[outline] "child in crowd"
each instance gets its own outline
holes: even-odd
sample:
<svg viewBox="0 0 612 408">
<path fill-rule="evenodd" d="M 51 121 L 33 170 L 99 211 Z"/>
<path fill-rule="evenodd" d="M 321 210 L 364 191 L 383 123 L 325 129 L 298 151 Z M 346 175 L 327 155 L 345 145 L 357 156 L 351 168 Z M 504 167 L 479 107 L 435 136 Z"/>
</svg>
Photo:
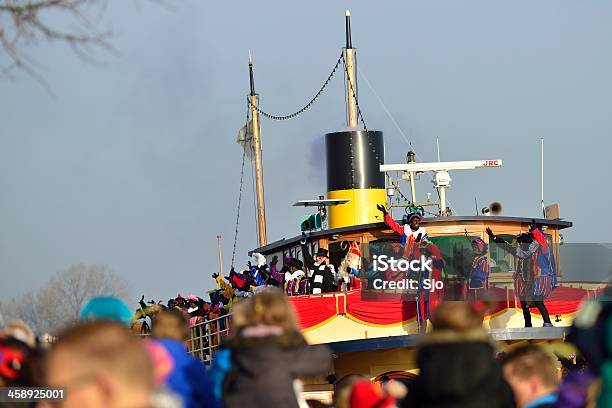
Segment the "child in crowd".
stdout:
<svg viewBox="0 0 612 408">
<path fill-rule="evenodd" d="M 230 367 L 222 380 L 222 392 L 224 407 L 228 408 L 269 407 L 297 407 L 300 399 L 299 394 L 301 387 L 300 377 L 325 373 L 330 367 L 332 358 L 326 346 L 308 346 L 298 327 L 295 313 L 286 296 L 280 290 L 270 289 L 261 292 L 246 300 L 234 312 L 234 318 L 239 327 L 233 326 L 232 334 L 224 346 L 225 352 L 229 355 Z"/>
</svg>

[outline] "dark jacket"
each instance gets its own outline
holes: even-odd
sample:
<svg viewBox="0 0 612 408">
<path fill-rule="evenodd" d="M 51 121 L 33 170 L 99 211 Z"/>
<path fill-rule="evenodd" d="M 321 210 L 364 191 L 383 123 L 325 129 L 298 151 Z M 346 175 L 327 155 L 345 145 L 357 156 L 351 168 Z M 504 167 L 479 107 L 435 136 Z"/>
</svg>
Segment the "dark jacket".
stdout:
<svg viewBox="0 0 612 408">
<path fill-rule="evenodd" d="M 308 293 L 313 294 L 318 294 L 322 293 L 335 292 L 337 288 L 334 282 L 334 276 L 331 267 L 325 264 L 317 265 L 314 259 L 308 250 L 307 245 L 302 245 L 302 251 L 304 259 L 304 263 L 309 272 L 308 274 L 309 286 Z"/>
<path fill-rule="evenodd" d="M 417 353 L 417 363 L 421 373 L 410 386 L 408 394 L 401 407 L 456 408 L 514 408 L 515 404 L 512 390 L 503 378 L 500 364 L 494 359 L 494 349 L 483 330 L 476 330 L 472 332 L 461 333 L 446 331 L 433 332 L 427 336 Z"/>
<path fill-rule="evenodd" d="M 231 357 L 232 367 L 223 380 L 223 406 L 227 408 L 273 407 L 298 407 L 297 398 L 294 387 L 294 380 L 304 376 L 308 376 L 324 373 L 331 367 L 331 354 L 327 346 L 308 346 L 301 334 L 297 332 L 279 336 L 245 337 L 240 333 L 234 338 L 228 341 L 226 345 L 231 351 Z"/>
</svg>

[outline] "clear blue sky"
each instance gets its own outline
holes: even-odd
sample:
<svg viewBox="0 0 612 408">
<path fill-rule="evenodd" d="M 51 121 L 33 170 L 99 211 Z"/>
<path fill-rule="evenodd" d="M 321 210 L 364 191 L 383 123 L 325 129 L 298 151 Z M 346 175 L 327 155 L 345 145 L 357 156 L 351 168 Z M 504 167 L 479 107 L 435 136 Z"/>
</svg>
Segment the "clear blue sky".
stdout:
<svg viewBox="0 0 612 408">
<path fill-rule="evenodd" d="M 120 55 L 95 53 L 101 64 L 84 63 L 65 46 L 42 44 L 28 49 L 56 96 L 52 98 L 36 81 L 21 73 L 15 81 L 0 81 L 0 300 L 38 286 L 54 272 L 77 262 L 106 264 L 133 284 L 134 294 L 165 299 L 179 292 L 201 294 L 214 285 L 209 275 L 217 269 L 216 234 L 222 234 L 226 266 L 231 255 L 241 155 L 234 137 L 244 122 L 248 87 L 247 54 L 254 51 L 256 85 L 263 109 L 285 114 L 304 103 L 318 88 L 334 64 L 344 41 L 343 11 L 350 6 L 360 73 L 364 73 L 417 150 L 421 160 L 435 160 L 435 137 L 440 139 L 442 160 L 503 158 L 504 168 L 454 173 L 449 198 L 457 213 L 472 214 L 475 194 L 480 204 L 501 200 L 508 215 L 539 216 L 539 139 L 546 138 L 546 201 L 560 203 L 562 216 L 576 223 L 565 235 L 568 242 L 609 242 L 611 197 L 606 177 L 610 173 L 612 141 L 612 52 L 612 3 L 600 1 L 434 1 L 207 2 L 191 0 L 171 1 L 173 11 L 145 2 L 112 1 L 99 26 L 114 31 L 113 43 Z M 344 127 L 343 84 L 336 79 L 313 109 L 295 121 L 281 123 L 262 121 L 269 241 L 297 234 L 303 209 L 290 207 L 295 200 L 315 197 L 325 191 L 322 134 Z M 384 131 L 388 162 L 403 162 L 408 146 L 362 78 L 359 97 L 369 128 Z M 248 175 L 237 256 L 241 265 L 256 241 L 250 179 Z M 420 197 L 432 189 L 428 182 L 419 183 Z M 61 17 L 49 16 L 55 24 L 62 25 Z"/>
</svg>

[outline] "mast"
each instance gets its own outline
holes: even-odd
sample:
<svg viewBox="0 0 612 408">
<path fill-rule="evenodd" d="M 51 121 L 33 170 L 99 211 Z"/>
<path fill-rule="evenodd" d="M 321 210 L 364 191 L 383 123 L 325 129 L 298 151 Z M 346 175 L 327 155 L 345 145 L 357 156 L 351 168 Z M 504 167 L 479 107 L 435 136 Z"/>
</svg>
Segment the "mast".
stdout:
<svg viewBox="0 0 612 408">
<path fill-rule="evenodd" d="M 355 68 L 355 51 L 352 46 L 350 19 L 350 11 L 346 9 L 345 16 L 346 42 L 345 53 L 346 71 L 346 77 L 347 83 L 346 87 L 347 95 L 346 95 L 348 115 L 348 122 L 349 128 L 353 129 L 357 127 L 357 103 L 355 97 L 356 97 Z"/>
<path fill-rule="evenodd" d="M 408 172 L 409 176 L 411 192 L 411 196 L 412 202 L 415 206 L 416 204 L 416 200 L 415 179 L 415 174 L 413 171 L 409 171 L 411 172 Z M 415 156 L 415 152 L 411 149 L 407 154 L 407 162 L 408 164 L 412 164 L 416 163 Z"/>
<path fill-rule="evenodd" d="M 253 147 L 255 170 L 256 185 L 257 207 L 257 222 L 258 238 L 259 248 L 267 244 L 266 232 L 265 209 L 263 175 L 260 132 L 259 113 L 257 109 L 258 103 L 258 96 L 255 92 L 252 59 L 249 51 L 250 93 L 248 97 L 250 102 L 252 121 L 253 143 Z"/>
<path fill-rule="evenodd" d="M 546 210 L 544 200 L 544 138 L 541 138 L 541 207 L 544 218 L 548 218 L 546 216 Z"/>
<path fill-rule="evenodd" d="M 217 235 L 216 237 L 218 242 L 218 248 L 219 268 L 219 276 L 223 276 L 223 265 L 222 258 L 221 239 L 221 235 Z"/>
</svg>

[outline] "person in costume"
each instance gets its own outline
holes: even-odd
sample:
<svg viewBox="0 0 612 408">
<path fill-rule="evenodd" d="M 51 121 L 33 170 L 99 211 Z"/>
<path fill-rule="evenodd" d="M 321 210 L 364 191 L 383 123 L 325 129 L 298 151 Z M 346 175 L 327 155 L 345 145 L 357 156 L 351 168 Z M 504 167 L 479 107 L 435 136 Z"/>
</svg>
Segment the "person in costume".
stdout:
<svg viewBox="0 0 612 408">
<path fill-rule="evenodd" d="M 249 262 L 249 274 L 254 283 L 253 287 L 258 287 L 268 285 L 268 281 L 270 277 L 269 268 L 270 267 L 266 264 L 266 260 L 264 256 L 258 253 L 252 253 L 253 263 Z"/>
<path fill-rule="evenodd" d="M 426 325 L 427 321 L 433 313 L 439 303 L 443 300 L 444 294 L 443 288 L 434 290 L 426 287 L 425 283 L 427 279 L 432 286 L 434 282 L 444 282 L 444 277 L 443 275 L 444 261 L 439 247 L 432 242 L 427 240 L 422 240 L 417 237 L 417 241 L 409 245 L 407 245 L 410 251 L 407 255 L 407 259 L 419 259 L 423 256 L 427 259 L 431 259 L 431 272 L 427 271 L 412 272 L 409 277 L 418 281 L 418 288 L 416 296 L 417 308 L 417 320 L 421 329 L 426 331 Z"/>
<path fill-rule="evenodd" d="M 493 233 L 489 227 L 486 231 L 490 239 L 515 257 L 515 272 L 513 276 L 515 291 L 519 297 L 526 327 L 532 327 L 530 307 L 537 307 L 544 321 L 544 327 L 553 327 L 544 301 L 555 287 L 557 283 L 553 257 L 547 241 L 541 229 L 537 227 L 533 219 L 528 233 L 522 233 L 516 236 L 517 245 L 512 245 Z"/>
<path fill-rule="evenodd" d="M 227 299 L 231 302 L 234 296 L 234 293 L 236 289 L 221 276 L 217 272 L 211 275 L 219 287 L 220 292 L 223 297 Z"/>
<path fill-rule="evenodd" d="M 283 287 L 285 282 L 284 280 L 285 274 L 289 267 L 284 266 L 278 271 L 278 262 L 279 260 L 277 255 L 275 255 L 269 265 L 270 275 L 271 279 L 277 282 L 276 286 Z M 289 259 L 287 259 L 285 263 L 287 264 Z M 286 270 L 282 269 L 286 268 Z"/>
<path fill-rule="evenodd" d="M 422 216 L 417 213 L 413 213 L 404 215 L 401 225 L 396 222 L 387 211 L 384 205 L 378 204 L 377 208 L 383 215 L 385 223 L 394 231 L 401 235 L 401 242 L 409 252 L 410 245 L 411 247 L 415 242 L 423 240 L 424 241 L 428 239 L 428 235 L 425 229 L 420 225 L 423 221 Z"/>
<path fill-rule="evenodd" d="M 333 269 L 331 265 L 328 264 L 328 250 L 320 247 L 315 254 L 314 259 L 308 249 L 305 240 L 302 240 L 301 246 L 305 265 L 308 269 L 309 273 L 309 294 L 318 294 L 331 292 L 335 292 L 336 288 Z"/>
<path fill-rule="evenodd" d="M 359 278 L 361 261 L 361 254 L 359 246 L 359 242 L 353 241 L 342 264 L 339 269 L 338 276 L 338 291 L 346 291 L 360 288 L 361 287 Z"/>
<path fill-rule="evenodd" d="M 468 300 L 482 300 L 484 293 L 488 289 L 489 263 L 487 254 L 488 252 L 488 245 L 482 238 L 474 238 L 471 242 L 474 257 L 468 277 Z"/>
<path fill-rule="evenodd" d="M 244 271 L 240 272 L 236 272 L 233 266 L 230 270 L 229 279 L 228 279 L 231 286 L 235 289 L 234 296 L 242 297 L 246 297 L 250 296 L 252 279 Z"/>
<path fill-rule="evenodd" d="M 288 267 L 284 277 L 284 286 L 285 292 L 288 296 L 292 296 L 305 295 L 307 291 L 307 279 L 305 274 L 302 269 L 302 265 L 300 261 L 293 258 L 289 260 Z"/>
<path fill-rule="evenodd" d="M 443 260 L 439 248 L 428 240 L 429 237 L 427 232 L 421 225 L 423 218 L 419 213 L 413 213 L 404 215 L 401 225 L 396 222 L 387 211 L 385 205 L 377 204 L 377 208 L 383 215 L 385 223 L 394 231 L 400 235 L 400 241 L 404 248 L 403 257 L 409 260 L 416 259 L 420 259 L 421 255 L 432 258 L 432 273 L 427 275 L 419 272 L 415 277 L 413 273 L 408 278 L 418 280 L 419 286 L 416 297 L 417 307 L 417 319 L 421 328 L 425 327 L 425 323 L 431 312 L 442 297 L 442 292 L 438 290 L 432 293 L 424 288 L 424 279 L 431 279 L 441 280 L 442 276 Z"/>
</svg>

